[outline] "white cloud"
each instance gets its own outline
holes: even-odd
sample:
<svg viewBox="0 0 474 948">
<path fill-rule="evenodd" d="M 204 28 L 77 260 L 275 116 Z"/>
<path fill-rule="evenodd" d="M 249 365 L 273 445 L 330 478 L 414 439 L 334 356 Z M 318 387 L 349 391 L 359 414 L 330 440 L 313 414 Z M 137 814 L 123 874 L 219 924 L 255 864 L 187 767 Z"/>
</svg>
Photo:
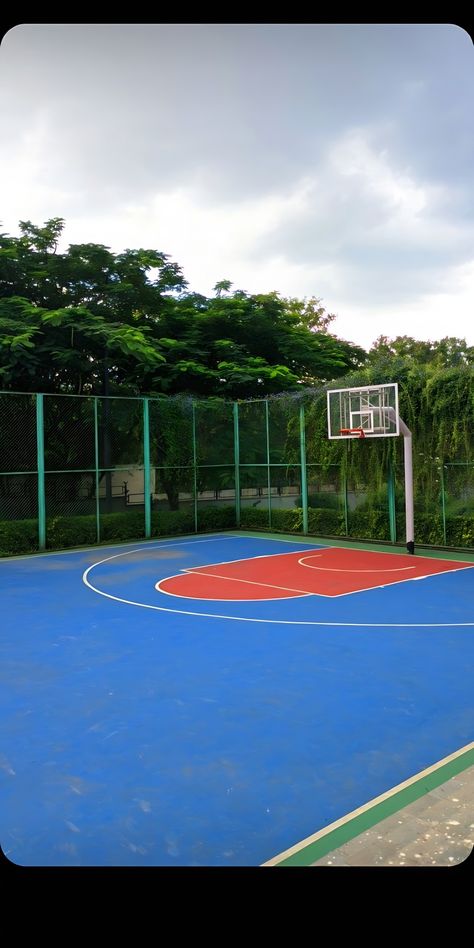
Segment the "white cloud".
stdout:
<svg viewBox="0 0 474 948">
<path fill-rule="evenodd" d="M 472 254 L 474 223 L 469 213 L 472 117 L 464 112 L 467 85 L 458 98 L 448 93 L 460 85 L 455 58 L 443 65 L 450 82 L 440 100 L 439 57 L 432 42 L 447 43 L 441 28 L 422 37 L 405 30 L 405 40 L 414 37 L 401 64 L 397 41 L 388 30 L 357 31 L 334 27 L 321 33 L 292 30 L 299 43 L 293 50 L 285 30 L 252 31 L 252 54 L 245 72 L 228 35 L 224 52 L 221 32 L 201 27 L 199 35 L 216 54 L 203 64 L 202 49 L 194 51 L 195 29 L 187 30 L 189 73 L 185 74 L 179 36 L 168 50 L 165 63 L 146 56 L 146 75 L 140 71 L 144 50 L 167 50 L 167 33 L 157 28 L 155 39 L 134 31 L 136 45 L 123 73 L 123 38 L 119 27 L 103 51 L 104 33 L 88 28 L 89 79 L 73 67 L 83 55 L 65 25 L 54 69 L 43 50 L 57 41 L 55 32 L 33 30 L 29 39 L 38 69 L 38 95 L 33 70 L 17 73 L 23 33 L 3 59 L 12 96 L 4 101 L 3 145 L 0 160 L 0 215 L 5 229 L 16 234 L 20 218 L 41 222 L 56 215 L 67 219 L 63 244 L 91 241 L 108 245 L 117 253 L 127 247 L 155 247 L 180 264 L 191 289 L 206 293 L 223 277 L 249 292 L 280 291 L 284 296 L 319 296 L 327 310 L 339 314 L 333 330 L 367 346 L 380 334 L 461 335 L 474 342 Z M 302 40 L 322 55 L 301 59 Z M 464 177 L 457 175 L 456 134 Z M 436 178 L 429 156 L 440 156 Z M 245 45 L 251 36 L 244 30 L 239 41 Z M 256 81 L 266 63 L 262 85 Z"/>
<path fill-rule="evenodd" d="M 333 331 L 341 337 L 356 341 L 368 349 L 379 335 L 385 335 L 392 338 L 405 335 L 422 340 L 438 340 L 447 336 L 467 339 L 468 345 L 474 345 L 474 258 L 469 262 L 453 269 L 445 277 L 446 286 L 444 292 L 428 293 L 400 307 L 387 305 L 382 308 L 371 306 L 352 305 L 342 300 L 339 306 L 336 298 L 334 308 L 339 314 L 333 325 Z"/>
</svg>

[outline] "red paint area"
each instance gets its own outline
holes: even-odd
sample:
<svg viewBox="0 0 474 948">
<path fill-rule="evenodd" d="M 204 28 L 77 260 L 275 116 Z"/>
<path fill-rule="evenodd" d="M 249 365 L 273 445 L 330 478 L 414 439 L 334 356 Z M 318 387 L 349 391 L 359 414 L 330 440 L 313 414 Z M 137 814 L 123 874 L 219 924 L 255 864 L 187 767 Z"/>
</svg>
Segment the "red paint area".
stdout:
<svg viewBox="0 0 474 948">
<path fill-rule="evenodd" d="M 247 601 L 292 598 L 313 594 L 332 597 L 464 568 L 474 568 L 460 562 L 414 556 L 334 548 L 327 548 L 258 557 L 195 568 L 165 579 L 157 583 L 157 589 L 171 595 L 194 599 Z"/>
</svg>

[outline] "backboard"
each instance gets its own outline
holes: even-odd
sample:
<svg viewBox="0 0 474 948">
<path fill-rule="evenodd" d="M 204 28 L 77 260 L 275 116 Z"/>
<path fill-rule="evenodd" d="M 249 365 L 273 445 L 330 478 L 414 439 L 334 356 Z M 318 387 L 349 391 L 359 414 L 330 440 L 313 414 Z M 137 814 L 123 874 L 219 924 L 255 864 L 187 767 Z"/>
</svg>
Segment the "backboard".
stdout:
<svg viewBox="0 0 474 948">
<path fill-rule="evenodd" d="M 397 383 L 390 383 L 356 388 L 331 390 L 327 391 L 328 435 L 330 439 L 399 436 L 398 387 Z"/>
</svg>

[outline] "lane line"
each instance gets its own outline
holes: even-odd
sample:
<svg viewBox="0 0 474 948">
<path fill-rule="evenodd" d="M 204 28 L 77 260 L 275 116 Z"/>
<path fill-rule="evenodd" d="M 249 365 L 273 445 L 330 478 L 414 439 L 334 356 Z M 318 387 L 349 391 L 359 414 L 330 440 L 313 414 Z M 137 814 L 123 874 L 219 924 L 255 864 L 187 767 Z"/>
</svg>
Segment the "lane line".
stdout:
<svg viewBox="0 0 474 948">
<path fill-rule="evenodd" d="M 207 573 L 198 568 L 184 568 L 180 571 L 183 573 L 189 573 L 196 576 L 206 576 L 219 579 L 259 586 L 270 589 L 274 589 L 297 593 L 297 594 L 305 596 L 313 595 L 311 591 L 305 590 L 305 591 L 288 587 L 279 586 L 269 583 L 264 583 L 256 581 L 252 581 L 236 577 L 229 577 L 213 573 Z M 166 577 L 166 579 L 175 578 L 175 576 L 171 577 Z M 161 579 L 160 583 L 166 581 Z M 189 597 L 192 598 L 200 598 L 198 597 Z"/>
</svg>

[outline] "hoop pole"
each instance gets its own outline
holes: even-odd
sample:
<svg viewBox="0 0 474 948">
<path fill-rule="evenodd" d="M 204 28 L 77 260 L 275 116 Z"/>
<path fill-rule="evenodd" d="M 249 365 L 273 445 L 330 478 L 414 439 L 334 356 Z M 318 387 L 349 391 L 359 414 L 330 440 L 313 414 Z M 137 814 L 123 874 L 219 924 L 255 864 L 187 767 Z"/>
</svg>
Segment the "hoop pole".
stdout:
<svg viewBox="0 0 474 948">
<path fill-rule="evenodd" d="M 413 486 L 412 447 L 412 436 L 411 432 L 399 416 L 399 426 L 404 438 L 404 463 L 405 485 L 405 502 L 406 524 L 406 544 L 408 553 L 414 554 L 414 509 Z"/>
<path fill-rule="evenodd" d="M 414 554 L 415 550 L 414 545 L 414 507 L 413 484 L 412 443 L 412 432 L 398 415 L 399 429 L 403 435 L 404 441 L 404 466 L 405 488 L 405 505 L 406 527 L 406 546 L 409 554 Z M 385 410 L 392 416 L 396 415 L 395 411 L 391 406 L 387 406 Z"/>
</svg>

